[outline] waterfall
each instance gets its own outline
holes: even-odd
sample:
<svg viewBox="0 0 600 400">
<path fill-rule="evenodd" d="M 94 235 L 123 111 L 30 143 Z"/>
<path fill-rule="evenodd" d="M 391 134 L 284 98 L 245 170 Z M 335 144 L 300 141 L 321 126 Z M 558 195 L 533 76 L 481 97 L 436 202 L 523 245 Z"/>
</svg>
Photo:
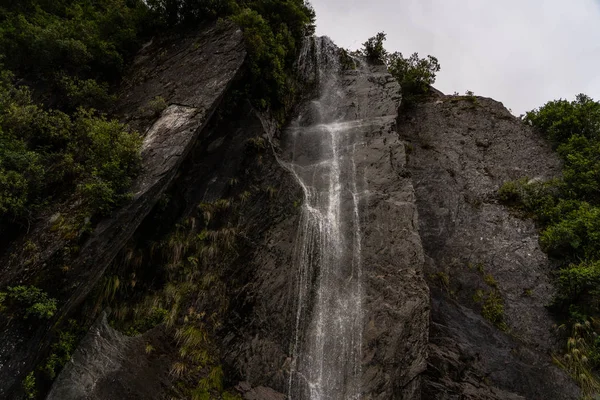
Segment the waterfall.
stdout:
<svg viewBox="0 0 600 400">
<path fill-rule="evenodd" d="M 317 99 L 307 103 L 296 120 L 284 133 L 282 161 L 293 174 L 303 189 L 305 197 L 296 242 L 295 263 L 298 273 L 295 324 L 289 385 L 289 398 L 295 400 L 351 400 L 361 398 L 361 375 L 363 315 L 363 290 L 361 256 L 361 197 L 366 188 L 364 179 L 356 167 L 356 151 L 364 137 L 364 127 L 370 124 L 369 120 L 357 119 L 358 111 L 355 107 L 348 107 L 348 101 L 353 95 L 344 85 L 338 50 L 328 38 L 313 38 L 305 44 L 299 63 L 299 69 L 306 79 L 315 83 L 318 91 Z"/>
</svg>

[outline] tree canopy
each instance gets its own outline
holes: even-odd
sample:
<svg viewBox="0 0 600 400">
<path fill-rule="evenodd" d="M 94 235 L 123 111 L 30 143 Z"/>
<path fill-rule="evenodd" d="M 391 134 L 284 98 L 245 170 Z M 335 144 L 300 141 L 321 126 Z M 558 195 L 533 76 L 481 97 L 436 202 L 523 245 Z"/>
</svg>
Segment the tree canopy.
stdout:
<svg viewBox="0 0 600 400">
<path fill-rule="evenodd" d="M 26 0 L 2 4 L 0 10 L 0 225 L 22 224 L 40 208 L 70 193 L 78 192 L 89 205 L 90 214 L 106 213 L 125 199 L 128 186 L 139 167 L 139 136 L 103 115 L 114 100 L 113 88 L 118 84 L 128 64 L 144 41 L 161 32 L 196 29 L 203 24 L 213 22 L 220 18 L 231 19 L 243 29 L 249 54 L 248 63 L 250 73 L 246 81 L 245 94 L 259 107 L 281 110 L 294 91 L 291 69 L 304 35 L 314 30 L 314 10 L 302 0 Z"/>
<path fill-rule="evenodd" d="M 403 105 L 409 107 L 425 97 L 429 92 L 430 87 L 435 83 L 436 75 L 440 70 L 440 65 L 436 57 L 429 55 L 425 58 L 420 58 L 418 53 L 413 53 L 410 57 L 405 58 L 402 53 L 398 52 L 389 53 L 384 46 L 384 42 L 387 38 L 385 33 L 379 32 L 376 36 L 369 38 L 363 45 L 362 52 L 369 62 L 376 64 L 385 64 L 390 74 L 400 83 L 403 96 Z"/>
</svg>

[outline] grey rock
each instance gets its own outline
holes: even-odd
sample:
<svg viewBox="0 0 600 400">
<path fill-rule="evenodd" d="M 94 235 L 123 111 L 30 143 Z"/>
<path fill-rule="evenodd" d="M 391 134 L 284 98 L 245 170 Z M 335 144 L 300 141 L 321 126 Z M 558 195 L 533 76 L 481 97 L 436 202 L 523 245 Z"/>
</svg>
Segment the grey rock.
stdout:
<svg viewBox="0 0 600 400">
<path fill-rule="evenodd" d="M 428 290 L 422 273 L 423 251 L 418 233 L 417 214 L 414 191 L 410 180 L 404 177 L 405 167 L 404 146 L 398 139 L 395 122 L 399 97 L 399 87 L 381 67 L 370 67 L 365 75 L 349 70 L 342 75 L 344 96 L 340 96 L 338 111 L 348 119 L 374 121 L 361 131 L 362 136 L 356 149 L 357 170 L 364 180 L 362 223 L 364 227 L 363 238 L 363 257 L 366 295 L 363 340 L 362 383 L 363 399 L 418 399 L 420 395 L 420 376 L 426 366 L 426 359 L 429 313 Z M 298 272 L 293 267 L 293 255 L 299 220 L 297 214 L 270 225 L 264 234 L 264 238 L 248 259 L 254 277 L 244 288 L 242 295 L 252 306 L 250 323 L 236 326 L 240 333 L 230 333 L 224 339 L 225 361 L 253 386 L 265 385 L 283 393 L 287 393 L 295 319 L 296 288 Z M 302 112 L 311 102 L 307 102 L 300 106 L 298 125 L 311 124 L 310 112 Z M 286 130 L 279 135 L 274 132 L 270 134 L 275 150 L 279 152 L 279 141 L 286 141 Z M 285 179 L 297 188 L 289 176 Z"/>
<path fill-rule="evenodd" d="M 247 382 L 240 382 L 236 387 L 238 391 L 242 393 L 244 400 L 285 400 L 287 399 L 286 395 L 277 392 L 270 388 L 261 386 L 254 388 Z"/>
<path fill-rule="evenodd" d="M 426 253 L 426 271 L 430 285 L 443 288 L 432 292 L 432 326 L 429 365 L 425 392 L 432 398 L 492 398 L 569 399 L 578 397 L 578 390 L 565 373 L 552 365 L 550 353 L 558 349 L 553 320 L 546 307 L 552 299 L 554 292 L 550 276 L 552 265 L 540 248 L 534 223 L 518 218 L 496 201 L 496 192 L 504 181 L 525 177 L 546 179 L 556 176 L 560 170 L 560 163 L 543 138 L 509 113 L 500 103 L 480 97 L 474 102 L 446 95 L 422 105 L 412 112 L 400 117 L 399 133 L 413 151 L 407 156 L 419 210 L 419 230 Z M 484 280 L 492 277 L 503 300 L 505 319 L 510 335 L 499 332 L 480 316 L 481 305 L 472 300 L 477 290 L 493 290 Z M 439 276 L 448 277 L 448 284 L 439 285 Z M 477 356 L 477 361 L 468 361 Z"/>
<path fill-rule="evenodd" d="M 81 342 L 77 350 L 56 380 L 46 400 L 104 400 L 109 399 L 138 400 L 164 397 L 169 381 L 159 379 L 165 375 L 170 366 L 170 360 L 163 354 L 168 353 L 168 344 L 160 327 L 136 337 L 127 337 L 111 328 L 107 323 L 106 314 L 103 313 Z"/>
</svg>

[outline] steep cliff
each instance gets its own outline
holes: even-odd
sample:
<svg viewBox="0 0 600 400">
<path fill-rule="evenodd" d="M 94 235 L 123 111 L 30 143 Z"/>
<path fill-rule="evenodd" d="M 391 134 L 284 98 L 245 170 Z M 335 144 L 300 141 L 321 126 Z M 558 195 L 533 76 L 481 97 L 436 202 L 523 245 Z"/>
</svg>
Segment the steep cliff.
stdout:
<svg viewBox="0 0 600 400">
<path fill-rule="evenodd" d="M 57 318 L 37 327 L 15 319 L 0 332 L 0 397 L 17 398 L 23 377 L 51 353 L 69 318 L 76 317 L 89 330 L 51 389 L 48 400 L 95 399 L 237 398 L 269 400 L 298 399 L 576 399 L 580 392 L 566 374 L 552 364 L 552 352 L 557 350 L 553 319 L 545 307 L 552 298 L 551 263 L 540 249 L 534 224 L 517 218 L 496 202 L 496 190 L 505 180 L 526 177 L 547 178 L 559 174 L 560 164 L 543 140 L 499 104 L 489 99 L 438 95 L 410 110 L 401 109 L 400 87 L 381 65 L 371 65 L 360 57 L 349 57 L 326 38 L 307 38 L 296 67 L 305 91 L 283 127 L 268 111 L 257 111 L 249 102 L 241 84 L 248 77 L 241 31 L 232 25 L 215 24 L 194 35 L 153 41 L 140 52 L 122 89 L 115 113 L 144 134 L 143 172 L 134 185 L 134 199 L 82 239 L 81 250 L 63 255 L 70 239 L 56 223 L 69 215 L 68 205 L 51 212 L 3 256 L 0 284 L 36 283 L 59 299 Z M 40 251 L 32 259 L 30 242 Z"/>
<path fill-rule="evenodd" d="M 431 325 L 428 366 L 423 393 L 423 398 L 442 399 L 466 398 L 481 399 L 525 398 L 530 399 L 574 399 L 579 397 L 577 388 L 564 373 L 552 364 L 551 354 L 559 349 L 555 324 L 547 308 L 555 293 L 551 279 L 552 265 L 540 248 L 534 223 L 519 218 L 497 202 L 496 192 L 505 181 L 526 177 L 546 180 L 561 173 L 559 160 L 541 136 L 511 114 L 499 103 L 490 99 L 470 96 L 439 96 L 400 116 L 398 133 L 411 149 L 408 164 L 416 194 L 419 213 L 419 230 L 425 249 L 425 270 L 432 292 Z"/>
<path fill-rule="evenodd" d="M 354 280 L 361 288 L 348 312 L 361 311 L 348 321 L 359 325 L 348 330 L 349 339 L 342 351 L 356 351 L 357 359 L 336 353 L 336 344 L 347 340 L 342 332 L 330 332 L 323 336 L 326 350 L 339 361 L 322 370 L 328 379 L 312 390 L 330 390 L 327 384 L 335 381 L 339 369 L 348 368 L 357 380 L 358 395 L 372 399 L 420 397 L 420 374 L 425 368 L 428 316 L 428 293 L 422 273 L 423 253 L 417 231 L 415 196 L 410 180 L 405 176 L 405 151 L 394 129 L 399 101 L 399 87 L 381 66 L 369 66 L 361 60 L 358 68 L 341 71 L 338 49 L 326 39 L 309 40 L 301 66 L 317 88 L 299 108 L 291 126 L 280 131 L 275 124 L 243 104 L 235 106 L 232 119 L 217 118 L 196 145 L 170 191 L 171 202 L 165 211 L 157 210 L 135 235 L 133 246 L 144 249 L 153 236 L 166 234 L 151 221 L 159 221 L 168 232 L 175 222 L 193 218 L 198 226 L 214 224 L 197 212 L 199 206 L 226 200 L 233 205 L 213 229 L 234 225 L 239 239 L 233 255 L 222 255 L 218 272 L 206 265 L 204 273 L 218 273 L 227 290 L 223 293 L 228 311 L 219 315 L 219 328 L 206 328 L 219 349 L 217 356 L 222 360 L 227 384 L 235 387 L 246 398 L 283 398 L 292 385 L 294 399 L 309 396 L 298 377 L 314 371 L 304 352 L 316 335 L 311 320 L 320 306 L 325 314 L 330 302 L 320 304 L 311 287 L 324 284 L 324 269 L 337 265 L 364 268 L 362 273 L 351 272 L 345 279 L 334 278 L 325 289 L 332 296 L 338 284 Z M 135 388 L 148 376 L 125 373 L 134 357 L 143 365 L 154 365 L 151 360 L 166 360 L 159 370 L 143 369 L 157 374 L 157 382 L 174 380 L 170 363 L 177 362 L 177 340 L 174 349 L 160 347 L 148 355 L 125 356 L 133 344 L 100 320 L 56 383 L 49 398 L 107 398 L 107 389 L 101 382 L 112 382 L 122 396 L 136 397 Z M 336 221 L 325 219 L 328 208 L 337 207 L 340 215 L 356 222 L 348 225 L 342 220 L 334 237 L 324 230 L 320 236 L 309 236 L 311 206 L 318 210 L 322 203 L 325 215 L 315 220 L 314 232 L 326 226 L 335 228 Z M 328 241 L 347 235 L 355 238 L 342 245 L 357 258 L 336 261 Z M 185 306 L 207 311 L 214 309 L 214 302 L 198 293 Z M 320 143 L 325 129 L 338 136 L 339 144 Z M 153 391 L 152 398 L 162 398 L 174 390 L 167 385 Z M 104 342 L 116 342 L 108 354 L 113 363 L 105 364 Z M 305 262 L 308 248 L 319 254 L 317 261 Z M 349 398 L 349 389 L 338 388 L 339 398 Z M 353 186 L 345 182 L 349 173 L 356 177 Z M 332 152 L 339 152 L 335 159 L 327 161 Z"/>
</svg>

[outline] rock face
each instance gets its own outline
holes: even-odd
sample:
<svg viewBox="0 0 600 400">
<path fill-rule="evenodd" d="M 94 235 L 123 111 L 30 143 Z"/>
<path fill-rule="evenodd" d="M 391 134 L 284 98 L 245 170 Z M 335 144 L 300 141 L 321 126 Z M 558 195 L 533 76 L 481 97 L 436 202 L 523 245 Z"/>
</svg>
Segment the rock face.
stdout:
<svg viewBox="0 0 600 400">
<path fill-rule="evenodd" d="M 143 170 L 133 186 L 133 200 L 109 218 L 100 222 L 76 256 L 69 260 L 69 266 L 51 289 L 41 286 L 63 301 L 55 320 L 63 319 L 79 306 L 102 276 L 105 270 L 125 242 L 135 231 L 176 175 L 179 167 L 190 151 L 240 69 L 245 58 L 242 32 L 234 26 L 218 29 L 214 27 L 206 29 L 199 35 L 177 41 L 175 45 L 163 43 L 147 46 L 136 62 L 136 70 L 145 73 L 142 81 L 137 74 L 129 84 L 126 95 L 122 95 L 118 108 L 145 135 L 142 150 Z M 4 397 L 23 374 L 32 368 L 35 358 L 42 354 L 47 343 L 45 332 L 51 325 L 44 325 L 34 329 L 15 322 L 8 324 L 0 314 L 2 326 L 0 356 L 0 397 Z M 57 219 L 53 216 L 40 223 L 22 243 L 33 243 L 40 253 L 31 263 L 23 263 L 24 255 L 10 257 L 6 255 L 0 271 L 0 286 L 17 282 L 30 282 L 34 276 L 55 277 L 59 267 L 53 261 L 60 256 L 67 245 L 67 239 L 60 229 L 52 229 Z M 166 109 L 155 109 L 151 115 L 146 115 L 148 105 L 158 97 Z M 165 59 L 174 64 L 174 68 L 164 68 Z M 57 294 L 56 287 L 62 290 Z M 160 117 L 152 123 L 156 116 Z"/>
<path fill-rule="evenodd" d="M 154 398 L 158 393 L 162 393 L 169 383 L 167 379 L 159 379 L 165 376 L 171 362 L 164 354 L 171 350 L 161 328 L 156 328 L 138 337 L 127 337 L 111 328 L 107 322 L 105 313 L 91 328 L 84 340 L 80 344 L 79 349 L 60 374 L 46 400 L 85 399 L 94 400 L 107 399 L 140 400 Z"/>
<path fill-rule="evenodd" d="M 164 230 L 198 214 L 198 205 L 243 198 L 222 220 L 236 229 L 237 252 L 218 261 L 227 308 L 212 336 L 227 385 L 246 400 L 362 399 L 366 400 L 577 399 L 580 392 L 565 373 L 552 365 L 550 353 L 557 349 L 552 318 L 544 306 L 552 299 L 551 265 L 539 247 L 534 224 L 517 218 L 494 199 L 502 182 L 522 177 L 547 178 L 559 174 L 560 164 L 543 141 L 494 100 L 440 96 L 398 116 L 399 87 L 382 66 L 369 65 L 360 59 L 352 59 L 353 67 L 339 65 L 340 50 L 325 38 L 314 39 L 301 55 L 299 70 L 313 90 L 297 107 L 290 124 L 281 130 L 276 122 L 244 101 L 231 104 L 221 101 L 237 77 L 243 79 L 244 52 L 240 30 L 226 27 L 209 27 L 193 37 L 151 43 L 142 50 L 125 85 L 116 112 L 145 135 L 143 148 L 144 172 L 134 185 L 134 200 L 98 225 L 64 274 L 55 279 L 64 290 L 59 318 L 76 312 L 128 238 L 139 249 L 166 236 Z M 175 396 L 171 366 L 180 351 L 171 327 L 158 326 L 137 337 L 127 337 L 111 328 L 104 314 L 92 327 L 52 387 L 48 400 L 166 399 Z M 48 345 L 48 326 L 30 327 L 0 320 L 0 398 L 15 398 L 16 387 Z M 0 286 L 42 275 L 67 240 L 47 233 L 56 221 L 56 214 L 35 227 L 29 237 L 41 250 L 40 256 L 24 264 L 25 250 L 0 264 Z M 210 301 L 199 286 L 191 309 L 210 311 Z M 155 205 L 165 192 L 171 200 L 167 208 Z M 496 313 L 483 312 L 492 301 Z"/>
<path fill-rule="evenodd" d="M 578 390 L 565 374 L 552 365 L 550 353 L 558 349 L 552 319 L 545 306 L 551 302 L 554 293 L 550 278 L 552 268 L 548 259 L 539 246 L 535 227 L 532 222 L 519 219 L 496 201 L 496 192 L 503 182 L 523 177 L 547 179 L 556 176 L 560 171 L 559 161 L 541 137 L 513 116 L 499 103 L 489 99 L 440 96 L 400 118 L 399 133 L 412 151 L 407 157 L 416 194 L 420 220 L 419 229 L 425 250 L 428 281 L 432 287 L 432 319 L 429 364 L 424 391 L 424 398 L 447 399 L 463 398 L 488 399 L 573 399 L 578 398 Z M 482 318 L 481 313 L 487 299 L 504 305 L 503 314 L 497 315 L 496 326 Z"/>
<path fill-rule="evenodd" d="M 179 199 L 180 218 L 190 214 L 199 202 L 210 202 L 230 195 L 228 181 L 239 181 L 237 191 L 259 187 L 261 195 L 244 204 L 239 214 L 244 216 L 238 227 L 246 237 L 243 256 L 230 267 L 235 273 L 230 276 L 228 284 L 231 311 L 224 321 L 220 343 L 223 361 L 231 380 L 241 382 L 236 387 L 245 399 L 286 398 L 295 359 L 294 342 L 308 333 L 299 333 L 297 324 L 299 271 L 296 256 L 302 231 L 301 217 L 303 197 L 301 185 L 285 164 L 287 144 L 292 133 L 289 129 L 279 131 L 271 120 L 247 107 L 237 109 L 235 119 L 217 121 L 199 140 L 174 184 L 172 196 Z M 395 131 L 396 110 L 399 102 L 399 87 L 382 67 L 363 64 L 358 70 L 338 71 L 340 96 L 333 112 L 355 127 L 351 135 L 356 138 L 351 149 L 358 179 L 354 193 L 359 200 L 364 296 L 361 300 L 364 310 L 358 323 L 362 344 L 356 369 L 359 373 L 361 397 L 367 399 L 420 398 L 420 375 L 426 367 L 428 324 L 428 290 L 422 275 L 423 253 L 419 237 L 414 191 L 406 173 L 404 148 Z M 86 339 L 74 358 L 74 365 L 67 368 L 53 390 L 67 399 L 80 399 L 86 383 L 74 377 L 89 362 L 98 362 L 83 355 L 96 353 L 97 341 Z M 92 367 L 97 382 L 113 381 L 116 388 L 132 387 L 137 383 L 125 382 L 116 373 Z M 258 155 L 248 153 L 247 142 L 257 143 L 260 138 L 271 144 Z M 342 197 L 342 210 L 353 212 L 352 197 Z M 298 120 L 306 118 L 312 97 L 300 107 Z M 338 49 L 330 44 L 322 51 L 333 51 L 328 56 L 338 57 Z M 66 389 L 66 382 L 78 382 L 79 390 Z M 163 398 L 163 392 L 156 391 L 150 398 Z M 123 339 L 115 338 L 119 347 Z M 309 301 L 307 315 L 313 306 Z M 301 150 L 309 155 L 312 149 Z M 94 393 L 105 393 L 98 388 Z"/>
<path fill-rule="evenodd" d="M 395 132 L 395 120 L 399 103 L 399 87 L 383 67 L 360 64 L 354 69 L 343 70 L 339 64 L 339 50 L 326 38 L 319 38 L 305 49 L 300 69 L 317 82 L 318 91 L 314 97 L 300 105 L 297 118 L 277 139 L 275 149 L 281 148 L 280 161 L 283 167 L 290 170 L 304 190 L 305 202 L 299 223 L 295 220 L 283 223 L 266 233 L 272 245 L 257 253 L 253 263 L 259 280 L 267 279 L 246 295 L 255 300 L 254 310 L 266 318 L 266 325 L 243 330 L 257 333 L 240 345 L 233 345 L 226 359 L 246 374 L 243 378 L 254 384 L 265 384 L 296 399 L 322 398 L 339 399 L 360 397 L 366 399 L 419 398 L 420 385 L 419 374 L 425 369 L 428 317 L 428 291 L 422 275 L 423 253 L 417 230 L 417 217 L 414 192 L 410 181 L 405 175 L 404 147 Z M 273 325 L 273 314 L 281 324 Z M 295 240 L 294 253 L 289 251 Z"/>
</svg>

